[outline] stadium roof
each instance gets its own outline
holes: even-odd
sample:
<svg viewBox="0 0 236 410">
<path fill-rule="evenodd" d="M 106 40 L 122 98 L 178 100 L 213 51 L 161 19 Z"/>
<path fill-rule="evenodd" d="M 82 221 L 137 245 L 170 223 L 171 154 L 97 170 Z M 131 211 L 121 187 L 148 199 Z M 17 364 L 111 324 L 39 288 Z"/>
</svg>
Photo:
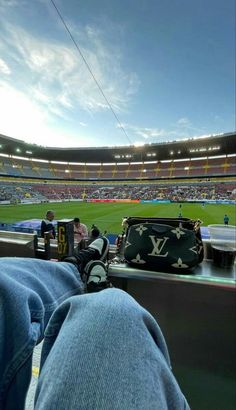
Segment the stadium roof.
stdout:
<svg viewBox="0 0 236 410">
<path fill-rule="evenodd" d="M 8 155 L 53 161 L 78 162 L 84 162 L 91 163 L 100 162 L 104 163 L 117 162 L 149 161 L 154 160 L 190 158 L 195 157 L 236 154 L 236 132 L 216 136 L 195 138 L 165 143 L 144 145 L 139 147 L 132 146 L 112 147 L 74 148 L 52 148 L 40 146 L 36 144 L 31 144 L 15 139 L 0 134 L 0 155 Z"/>
</svg>

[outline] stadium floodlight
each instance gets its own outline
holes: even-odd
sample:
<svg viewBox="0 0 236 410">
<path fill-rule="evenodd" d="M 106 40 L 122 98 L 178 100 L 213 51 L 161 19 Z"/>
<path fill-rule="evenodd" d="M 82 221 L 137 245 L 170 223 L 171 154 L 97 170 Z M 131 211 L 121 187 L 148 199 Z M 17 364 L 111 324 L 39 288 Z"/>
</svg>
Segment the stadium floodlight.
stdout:
<svg viewBox="0 0 236 410">
<path fill-rule="evenodd" d="M 34 162 L 47 163 L 51 162 L 48 160 L 46 160 L 34 158 L 30 159 Z"/>
<path fill-rule="evenodd" d="M 199 148 L 191 149 L 188 151 L 191 153 L 198 152 L 207 151 L 207 148 L 201 147 L 203 148 Z"/>
<path fill-rule="evenodd" d="M 156 155 L 156 153 L 147 153 L 146 156 L 149 157 L 155 157 Z"/>
<path fill-rule="evenodd" d="M 31 160 L 27 157 L 16 156 L 12 155 L 11 158 L 15 159 L 22 160 L 30 161 Z"/>
<path fill-rule="evenodd" d="M 67 165 L 68 163 L 69 162 L 55 161 L 50 161 L 50 163 L 54 164 L 58 164 L 61 165 L 59 164 L 63 165 Z"/>
<path fill-rule="evenodd" d="M 215 159 L 226 158 L 226 155 L 219 155 L 217 156 L 210 156 L 207 158 L 211 159 Z"/>
<path fill-rule="evenodd" d="M 190 158 L 186 158 L 182 159 L 183 158 L 179 159 L 174 159 L 173 162 L 185 162 L 190 160 Z"/>
<path fill-rule="evenodd" d="M 68 162 L 68 165 L 80 165 L 84 166 L 86 164 L 83 162 L 84 163 L 80 162 Z"/>
<path fill-rule="evenodd" d="M 208 147 L 204 147 L 194 148 L 189 150 L 190 153 L 198 152 L 209 151 L 218 150 L 222 147 L 218 146 L 209 146 L 211 147 L 206 148 Z"/>
<path fill-rule="evenodd" d="M 209 157 L 204 156 L 206 157 L 195 157 L 191 158 L 191 161 L 201 160 L 205 160 Z"/>
</svg>

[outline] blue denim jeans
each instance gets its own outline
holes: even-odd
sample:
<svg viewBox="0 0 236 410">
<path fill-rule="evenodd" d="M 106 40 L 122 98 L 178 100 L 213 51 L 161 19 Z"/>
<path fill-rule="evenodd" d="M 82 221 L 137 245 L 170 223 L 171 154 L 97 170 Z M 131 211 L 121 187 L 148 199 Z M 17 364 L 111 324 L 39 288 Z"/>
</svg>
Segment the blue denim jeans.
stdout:
<svg viewBox="0 0 236 410">
<path fill-rule="evenodd" d="M 26 393 L 31 375 L 32 353 L 34 346 L 44 337 L 39 379 L 35 401 L 35 409 L 40 410 L 110 410 L 189 409 L 188 405 L 172 373 L 166 343 L 159 327 L 153 317 L 125 292 L 117 289 L 108 289 L 98 293 L 83 294 L 83 286 L 76 268 L 71 264 L 18 258 L 0 258 L 0 291 L 1 311 L 0 334 L 0 388 L 1 396 L 0 409 L 13 410 L 23 410 Z"/>
<path fill-rule="evenodd" d="M 80 274 L 75 266 L 67 263 L 52 262 L 27 258 L 0 258 L 0 410 L 19 410 L 24 409 L 25 398 L 31 377 L 32 359 L 32 353 L 35 345 L 43 339 L 44 331 L 53 312 L 64 300 L 75 294 L 80 294 L 84 292 L 84 286 L 80 278 Z"/>
</svg>

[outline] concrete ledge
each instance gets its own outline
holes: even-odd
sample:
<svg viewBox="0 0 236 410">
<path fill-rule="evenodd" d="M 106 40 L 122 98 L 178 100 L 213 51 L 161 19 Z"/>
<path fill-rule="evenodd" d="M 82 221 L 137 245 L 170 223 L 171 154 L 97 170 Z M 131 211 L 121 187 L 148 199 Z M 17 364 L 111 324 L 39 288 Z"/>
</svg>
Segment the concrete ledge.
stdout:
<svg viewBox="0 0 236 410">
<path fill-rule="evenodd" d="M 0 256 L 2 257 L 7 256 L 12 257 L 10 256 L 25 257 L 35 257 L 35 252 L 37 245 L 37 235 L 32 234 L 28 233 L 19 233 L 7 231 L 0 231 Z"/>
</svg>

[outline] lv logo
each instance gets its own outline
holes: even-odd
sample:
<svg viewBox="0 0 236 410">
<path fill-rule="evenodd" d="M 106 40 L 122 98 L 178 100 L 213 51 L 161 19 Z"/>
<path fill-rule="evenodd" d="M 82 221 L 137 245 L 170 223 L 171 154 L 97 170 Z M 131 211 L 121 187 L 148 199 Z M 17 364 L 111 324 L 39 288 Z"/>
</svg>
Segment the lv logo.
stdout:
<svg viewBox="0 0 236 410">
<path fill-rule="evenodd" d="M 168 250 L 165 254 L 161 254 L 162 251 L 166 243 L 169 238 L 167 237 L 161 238 L 157 238 L 153 235 L 149 235 L 149 237 L 151 240 L 153 245 L 153 249 L 151 253 L 147 254 L 151 256 L 167 257 L 168 253 Z"/>
</svg>

